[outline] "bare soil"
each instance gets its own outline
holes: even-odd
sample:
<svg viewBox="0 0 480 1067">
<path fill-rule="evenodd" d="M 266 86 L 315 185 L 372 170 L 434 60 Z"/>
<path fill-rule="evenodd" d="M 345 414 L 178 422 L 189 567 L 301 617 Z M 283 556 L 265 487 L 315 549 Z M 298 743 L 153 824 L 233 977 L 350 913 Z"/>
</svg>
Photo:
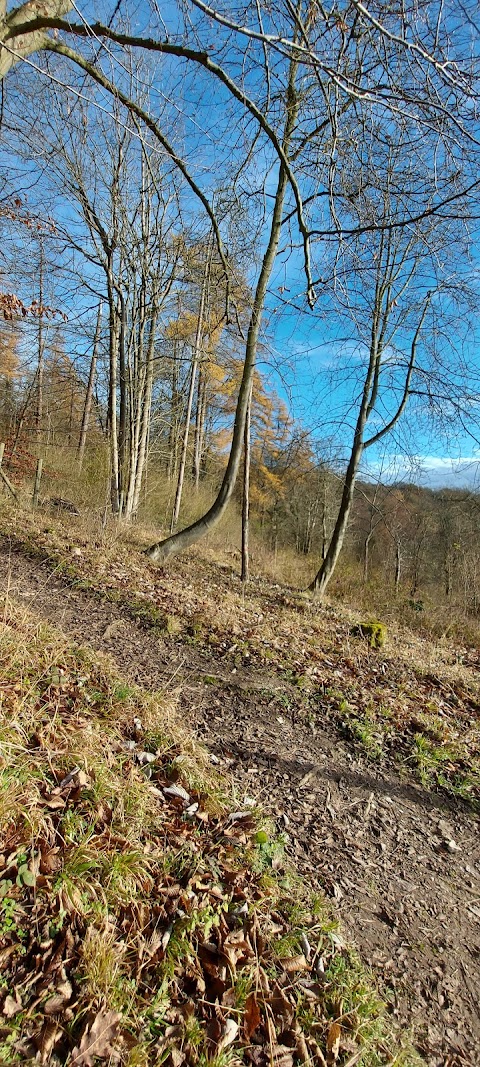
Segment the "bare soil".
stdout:
<svg viewBox="0 0 480 1067">
<path fill-rule="evenodd" d="M 414 1030 L 416 1045 L 429 1067 L 478 1067 L 480 1060 L 480 849 L 478 818 L 462 806 L 422 787 L 412 776 L 382 762 L 381 766 L 360 756 L 328 718 L 322 723 L 303 714 L 290 684 L 272 670 L 238 665 L 198 642 L 164 639 L 131 617 L 127 609 L 80 590 L 52 573 L 50 564 L 31 559 L 4 543 L 0 544 L 0 581 L 11 597 L 77 640 L 111 656 L 125 678 L 151 690 L 178 688 L 182 711 L 196 734 L 233 779 L 240 808 L 246 795 L 258 799 L 288 837 L 288 852 L 310 882 L 332 898 L 347 937 L 372 968 L 401 1030 Z"/>
</svg>

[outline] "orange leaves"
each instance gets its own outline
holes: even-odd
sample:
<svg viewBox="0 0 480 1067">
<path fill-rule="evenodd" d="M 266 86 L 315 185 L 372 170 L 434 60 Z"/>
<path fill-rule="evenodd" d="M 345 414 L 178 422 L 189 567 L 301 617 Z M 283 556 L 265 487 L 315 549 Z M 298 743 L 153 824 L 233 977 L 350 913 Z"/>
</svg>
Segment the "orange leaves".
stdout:
<svg viewBox="0 0 480 1067">
<path fill-rule="evenodd" d="M 342 1033 L 342 1028 L 338 1022 L 335 1022 L 330 1025 L 327 1036 L 327 1062 L 329 1065 L 335 1063 L 338 1057 L 340 1049 L 340 1044 Z"/>
<path fill-rule="evenodd" d="M 251 993 L 247 998 L 245 1008 L 243 1023 L 246 1040 L 249 1042 L 253 1035 L 260 1025 L 261 1021 L 261 1015 L 257 999 L 254 993 Z"/>
<path fill-rule="evenodd" d="M 46 305 L 40 304 L 35 299 L 27 306 L 16 293 L 0 292 L 0 313 L 6 321 L 12 321 L 18 318 L 24 318 L 30 315 L 34 317 L 43 316 L 47 318 L 52 318 L 62 313 L 58 310 Z M 63 317 L 66 321 L 66 315 L 63 314 Z"/>
</svg>

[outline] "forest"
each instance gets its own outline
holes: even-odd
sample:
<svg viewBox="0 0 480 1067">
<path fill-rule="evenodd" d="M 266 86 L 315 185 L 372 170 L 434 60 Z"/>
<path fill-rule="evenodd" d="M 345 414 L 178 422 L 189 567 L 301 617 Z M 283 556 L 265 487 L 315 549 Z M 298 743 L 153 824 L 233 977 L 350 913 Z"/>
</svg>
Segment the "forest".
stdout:
<svg viewBox="0 0 480 1067">
<path fill-rule="evenodd" d="M 475 23 L 424 3 L 419 41 L 401 6 L 386 19 L 353 3 L 341 12 L 286 8 L 274 33 L 269 10 L 243 25 L 239 13 L 205 12 L 200 3 L 174 13 L 160 35 L 150 32 L 159 16 L 147 6 L 109 26 L 42 8 L 29 34 L 22 34 L 21 7 L 6 14 L 3 58 L 8 67 L 2 110 L 2 323 L 0 358 L 3 471 L 13 480 L 42 458 L 44 491 L 48 477 L 71 483 L 65 495 L 85 507 L 105 507 L 125 523 L 147 516 L 164 534 L 150 550 L 157 562 L 193 544 L 221 520 L 230 503 L 243 518 L 242 574 L 248 576 L 248 518 L 262 543 L 312 557 L 308 584 L 322 597 L 342 555 L 362 586 L 373 579 L 419 604 L 424 595 L 456 603 L 464 614 L 476 614 L 475 487 L 478 409 L 476 218 L 478 213 Z M 470 458 L 469 488 L 435 493 L 395 484 L 392 461 L 409 471 L 430 443 L 460 473 L 462 455 Z"/>
<path fill-rule="evenodd" d="M 0 2 L 0 1064 L 88 1067 L 477 1067 L 479 1060 L 480 875 L 478 841 L 480 806 L 480 400 L 478 239 L 480 214 L 480 25 L 477 0 L 145 0 Z"/>
</svg>

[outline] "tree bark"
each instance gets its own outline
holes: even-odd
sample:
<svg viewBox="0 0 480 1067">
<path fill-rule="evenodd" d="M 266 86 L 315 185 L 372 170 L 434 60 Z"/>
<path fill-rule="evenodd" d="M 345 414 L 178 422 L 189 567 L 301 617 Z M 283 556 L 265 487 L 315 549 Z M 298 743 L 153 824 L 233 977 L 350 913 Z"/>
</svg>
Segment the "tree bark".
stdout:
<svg viewBox="0 0 480 1067">
<path fill-rule="evenodd" d="M 136 516 L 138 510 L 143 477 L 147 454 L 152 399 L 154 368 L 154 354 L 157 319 L 156 311 L 152 316 L 150 323 L 150 330 L 148 344 L 143 395 L 138 401 L 141 406 L 139 429 L 135 458 L 135 465 L 133 483 L 133 496 L 128 501 L 128 511 L 127 518 Z"/>
<path fill-rule="evenodd" d="M 193 476 L 195 491 L 198 492 L 200 480 L 201 464 L 203 449 L 205 421 L 206 395 L 206 376 L 204 366 L 200 363 L 198 376 L 197 401 L 195 420 L 195 429 L 194 452 L 192 472 Z"/>
<path fill-rule="evenodd" d="M 200 361 L 207 285 L 209 270 L 209 253 L 206 260 L 199 305 L 196 332 L 192 357 L 190 382 L 188 396 L 181 456 L 177 482 L 177 486 L 171 522 L 171 533 L 173 534 L 177 524 L 181 505 L 188 447 L 188 442 L 197 368 Z"/>
<path fill-rule="evenodd" d="M 373 534 L 373 530 L 370 530 L 364 542 L 364 549 L 363 572 L 363 584 L 366 585 L 368 581 L 369 571 L 369 552 L 370 542 Z"/>
<path fill-rule="evenodd" d="M 400 542 L 396 542 L 395 574 L 395 579 L 394 583 L 395 589 L 395 595 L 398 595 L 399 588 L 401 575 L 401 553 Z"/>
<path fill-rule="evenodd" d="M 251 454 L 251 417 L 252 391 L 251 389 L 246 415 L 244 437 L 244 460 L 243 483 L 242 512 L 242 553 L 241 576 L 242 584 L 247 585 L 249 578 L 249 520 L 250 498 L 250 476 Z"/>
<path fill-rule="evenodd" d="M 38 346 L 37 369 L 37 399 L 36 422 L 36 430 L 37 442 L 40 443 L 43 425 L 43 392 L 44 370 L 44 350 L 45 346 L 44 339 L 43 306 L 44 294 L 43 288 L 44 274 L 44 262 L 43 245 L 41 242 L 40 247 L 39 280 L 39 305 L 38 328 Z"/>
<path fill-rule="evenodd" d="M 93 348 L 86 393 L 77 453 L 78 467 L 80 472 L 82 468 L 85 448 L 90 416 L 97 360 L 100 335 L 102 310 L 103 306 L 102 302 L 99 303 L 97 322 Z"/>
<path fill-rule="evenodd" d="M 43 462 L 42 458 L 38 457 L 34 485 L 33 495 L 32 500 L 32 505 L 35 509 L 38 506 L 40 486 L 42 474 Z"/>
<path fill-rule="evenodd" d="M 112 512 L 118 514 L 120 506 L 119 461 L 117 423 L 117 382 L 118 328 L 114 288 L 110 265 L 109 264 L 108 277 L 109 319 L 109 383 L 108 406 L 108 426 L 110 446 L 110 469 L 111 489 L 110 493 Z"/>
<path fill-rule="evenodd" d="M 119 394 L 118 439 L 118 474 L 119 512 L 123 512 L 125 497 L 125 479 L 127 468 L 126 458 L 127 454 L 127 380 L 126 357 L 126 306 L 124 294 L 119 292 L 120 307 L 118 348 L 119 362 L 119 372 L 118 376 Z"/>
<path fill-rule="evenodd" d="M 29 0 L 6 15 L 6 4 L 4 0 L 0 4 L 0 82 L 16 63 L 43 48 L 48 40 L 48 35 L 45 30 L 40 30 L 12 37 L 14 29 L 34 21 L 40 16 L 55 18 L 66 14 L 73 6 L 69 0 Z M 8 41 L 12 38 L 11 52 L 9 48 Z"/>
</svg>

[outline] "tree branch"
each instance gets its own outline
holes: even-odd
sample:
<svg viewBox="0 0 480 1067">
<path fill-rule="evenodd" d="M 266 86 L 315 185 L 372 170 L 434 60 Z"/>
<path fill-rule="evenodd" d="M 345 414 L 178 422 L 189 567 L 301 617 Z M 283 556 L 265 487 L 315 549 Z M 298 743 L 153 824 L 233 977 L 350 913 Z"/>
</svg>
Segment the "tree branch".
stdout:
<svg viewBox="0 0 480 1067">
<path fill-rule="evenodd" d="M 125 47 L 133 47 L 186 59 L 199 65 L 215 76 L 242 105 L 247 109 L 271 142 L 287 176 L 295 200 L 297 221 L 303 244 L 304 264 L 307 286 L 307 298 L 311 307 L 315 305 L 316 297 L 311 272 L 310 235 L 305 221 L 302 198 L 298 184 L 280 139 L 260 108 L 236 83 L 219 64 L 215 63 L 207 53 L 184 46 L 121 33 L 99 23 L 87 25 L 69 23 L 60 18 L 38 17 L 26 26 L 17 26 L 7 38 L 12 38 L 26 30 L 32 31 L 32 27 L 56 29 L 82 37 L 89 37 L 93 34 Z M 66 45 L 46 36 L 42 48 L 62 54 L 82 66 L 87 73 L 115 95 L 147 124 L 145 115 L 124 94 L 99 71 Z M 167 150 L 176 163 L 173 147 L 169 146 Z M 183 176 L 192 184 L 185 171 Z M 151 119 L 153 133 L 155 125 Z"/>
<path fill-rule="evenodd" d="M 368 448 L 379 441 L 383 437 L 390 432 L 401 416 L 406 406 L 410 392 L 410 385 L 415 363 L 417 343 L 426 315 L 431 300 L 432 294 L 428 293 L 423 311 L 412 342 L 410 358 L 405 383 L 403 395 L 396 412 L 389 422 L 378 432 L 364 442 L 364 449 Z"/>
</svg>

